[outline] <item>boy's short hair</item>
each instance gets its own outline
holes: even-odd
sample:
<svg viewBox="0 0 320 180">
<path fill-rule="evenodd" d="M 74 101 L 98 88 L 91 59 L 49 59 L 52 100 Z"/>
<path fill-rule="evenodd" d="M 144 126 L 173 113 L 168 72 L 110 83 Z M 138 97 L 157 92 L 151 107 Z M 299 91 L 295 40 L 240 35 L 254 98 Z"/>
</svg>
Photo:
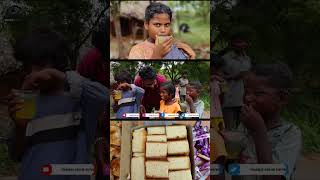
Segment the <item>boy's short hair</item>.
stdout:
<svg viewBox="0 0 320 180">
<path fill-rule="evenodd" d="M 285 64 L 281 63 L 276 63 L 278 64 L 263 64 L 257 65 L 253 67 L 252 72 L 257 76 L 267 77 L 268 83 L 271 87 L 281 90 L 285 92 L 288 92 L 292 86 L 293 79 L 293 75 L 289 67 Z"/>
<path fill-rule="evenodd" d="M 236 31 L 238 32 L 234 32 L 231 36 L 230 38 L 230 42 L 232 42 L 238 40 L 244 41 L 248 42 L 248 38 L 249 40 L 247 33 L 242 31 Z"/>
<path fill-rule="evenodd" d="M 150 79 L 154 79 L 152 80 L 156 79 L 157 74 L 156 73 L 152 67 L 148 66 L 145 67 L 144 67 L 139 71 L 139 75 L 142 79 L 143 80 Z"/>
<path fill-rule="evenodd" d="M 160 14 L 165 13 L 169 15 L 170 19 L 171 22 L 172 17 L 172 13 L 171 9 L 167 6 L 161 3 L 150 3 L 152 4 L 148 5 L 145 11 L 145 21 L 148 22 L 153 18 L 155 14 Z"/>
<path fill-rule="evenodd" d="M 33 30 L 24 37 L 16 42 L 14 46 L 14 56 L 16 60 L 21 62 L 25 65 L 35 65 L 44 66 L 50 64 L 55 68 L 61 71 L 66 72 L 69 62 L 69 47 L 67 42 L 64 38 L 62 34 L 59 33 L 48 28 L 43 28 L 38 28 Z"/>
<path fill-rule="evenodd" d="M 165 88 L 169 95 L 170 95 L 174 96 L 175 94 L 175 88 L 174 84 L 170 81 L 168 81 L 163 83 L 159 86 Z"/>
<path fill-rule="evenodd" d="M 195 89 L 199 92 L 201 91 L 202 86 L 200 82 L 198 81 L 193 81 L 189 83 L 189 86 L 193 87 Z"/>
<path fill-rule="evenodd" d="M 213 75 L 216 73 L 213 71 L 217 70 L 220 70 L 224 65 L 224 61 L 222 57 L 218 56 L 217 56 L 211 61 L 210 65 L 212 66 L 211 71 L 211 73 L 209 74 Z"/>
<path fill-rule="evenodd" d="M 133 79 L 132 78 L 132 77 L 128 71 L 123 70 L 123 71 L 118 72 L 115 76 L 115 81 L 120 82 L 125 82 L 131 84 Z"/>
</svg>

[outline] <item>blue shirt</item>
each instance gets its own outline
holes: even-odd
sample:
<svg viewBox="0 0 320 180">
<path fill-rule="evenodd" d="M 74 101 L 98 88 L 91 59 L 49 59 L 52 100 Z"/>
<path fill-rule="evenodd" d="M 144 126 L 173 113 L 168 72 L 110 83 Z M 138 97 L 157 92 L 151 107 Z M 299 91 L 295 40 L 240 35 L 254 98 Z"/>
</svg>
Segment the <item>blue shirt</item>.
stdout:
<svg viewBox="0 0 320 180">
<path fill-rule="evenodd" d="M 70 92 L 57 96 L 51 96 L 39 95 L 36 100 L 36 113 L 35 118 L 28 123 L 26 133 L 29 140 L 29 145 L 22 157 L 21 168 L 19 176 L 19 180 L 90 180 L 90 176 L 46 176 L 41 173 L 41 167 L 48 164 L 91 164 L 91 149 L 96 133 L 97 121 L 108 101 L 107 89 L 99 83 L 90 81 L 73 72 L 66 73 L 68 83 L 70 87 Z M 80 117 L 75 116 L 79 111 Z M 40 124 L 44 121 L 48 121 L 44 124 Z M 41 139 L 45 136 L 45 140 Z"/>
</svg>

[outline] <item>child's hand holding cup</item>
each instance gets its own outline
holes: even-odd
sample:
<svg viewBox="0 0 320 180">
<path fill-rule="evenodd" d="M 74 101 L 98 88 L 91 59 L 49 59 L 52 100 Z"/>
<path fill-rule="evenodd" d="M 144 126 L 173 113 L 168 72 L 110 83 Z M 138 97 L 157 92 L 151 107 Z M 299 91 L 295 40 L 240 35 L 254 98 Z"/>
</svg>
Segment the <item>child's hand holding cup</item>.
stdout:
<svg viewBox="0 0 320 180">
<path fill-rule="evenodd" d="M 9 98 L 8 108 L 10 115 L 14 120 L 17 126 L 26 126 L 27 122 L 34 118 L 36 110 L 36 99 L 37 95 L 34 91 L 24 90 L 12 90 L 12 92 Z"/>
<path fill-rule="evenodd" d="M 156 35 L 155 46 L 152 56 L 153 59 L 162 59 L 166 54 L 170 52 L 171 49 L 174 42 L 173 37 L 171 36 L 164 36 Z"/>
<path fill-rule="evenodd" d="M 156 39 L 155 43 L 156 45 L 163 44 L 163 43 L 173 37 L 171 36 L 166 36 L 160 35 L 156 35 Z"/>
<path fill-rule="evenodd" d="M 119 101 L 122 97 L 122 91 L 120 90 L 113 90 L 112 92 L 112 96 L 115 101 Z"/>
</svg>

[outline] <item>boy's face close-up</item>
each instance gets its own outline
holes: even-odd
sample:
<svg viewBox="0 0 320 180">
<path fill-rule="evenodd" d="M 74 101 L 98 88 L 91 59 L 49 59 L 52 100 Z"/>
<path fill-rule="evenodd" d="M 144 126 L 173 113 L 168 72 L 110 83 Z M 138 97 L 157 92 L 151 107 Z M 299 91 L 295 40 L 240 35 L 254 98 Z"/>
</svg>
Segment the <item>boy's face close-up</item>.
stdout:
<svg viewBox="0 0 320 180">
<path fill-rule="evenodd" d="M 277 89 L 270 86 L 266 77 L 259 77 L 254 74 L 255 73 L 250 73 L 247 77 L 245 81 L 245 86 L 244 103 L 249 106 L 251 106 L 258 112 L 263 116 L 267 116 L 271 114 L 273 114 L 280 110 L 281 106 L 283 103 L 280 97 L 279 91 Z"/>
<path fill-rule="evenodd" d="M 144 27 L 145 25 L 145 29 L 148 31 L 149 37 L 150 37 L 154 40 L 156 39 L 156 35 L 160 35 L 165 36 L 171 35 L 171 22 L 170 17 L 169 15 L 165 13 L 160 13 L 162 14 L 156 14 L 151 18 L 149 22 L 145 22 Z"/>
<path fill-rule="evenodd" d="M 199 94 L 197 90 L 193 87 L 189 85 L 186 86 L 186 91 L 187 95 L 189 95 L 192 99 L 196 99 L 194 98 L 198 97 Z"/>
</svg>

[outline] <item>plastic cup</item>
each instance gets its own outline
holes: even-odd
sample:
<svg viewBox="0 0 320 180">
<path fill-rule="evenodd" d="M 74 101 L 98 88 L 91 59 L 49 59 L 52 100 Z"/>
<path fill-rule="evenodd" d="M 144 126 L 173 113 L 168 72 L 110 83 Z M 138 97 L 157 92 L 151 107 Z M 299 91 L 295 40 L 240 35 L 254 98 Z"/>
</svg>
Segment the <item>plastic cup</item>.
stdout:
<svg viewBox="0 0 320 180">
<path fill-rule="evenodd" d="M 116 100 L 120 100 L 122 98 L 122 94 L 121 90 L 115 90 L 115 95 L 114 99 Z"/>
<path fill-rule="evenodd" d="M 156 44 L 155 42 L 156 45 L 161 44 L 171 37 L 173 36 L 160 36 L 158 35 L 156 39 Z"/>
<path fill-rule="evenodd" d="M 16 90 L 13 92 L 17 94 L 17 98 L 23 101 L 22 105 L 22 109 L 16 111 L 15 116 L 17 119 L 25 119 L 30 120 L 34 117 L 36 110 L 36 98 L 37 94 L 32 91 L 22 90 Z"/>
</svg>

